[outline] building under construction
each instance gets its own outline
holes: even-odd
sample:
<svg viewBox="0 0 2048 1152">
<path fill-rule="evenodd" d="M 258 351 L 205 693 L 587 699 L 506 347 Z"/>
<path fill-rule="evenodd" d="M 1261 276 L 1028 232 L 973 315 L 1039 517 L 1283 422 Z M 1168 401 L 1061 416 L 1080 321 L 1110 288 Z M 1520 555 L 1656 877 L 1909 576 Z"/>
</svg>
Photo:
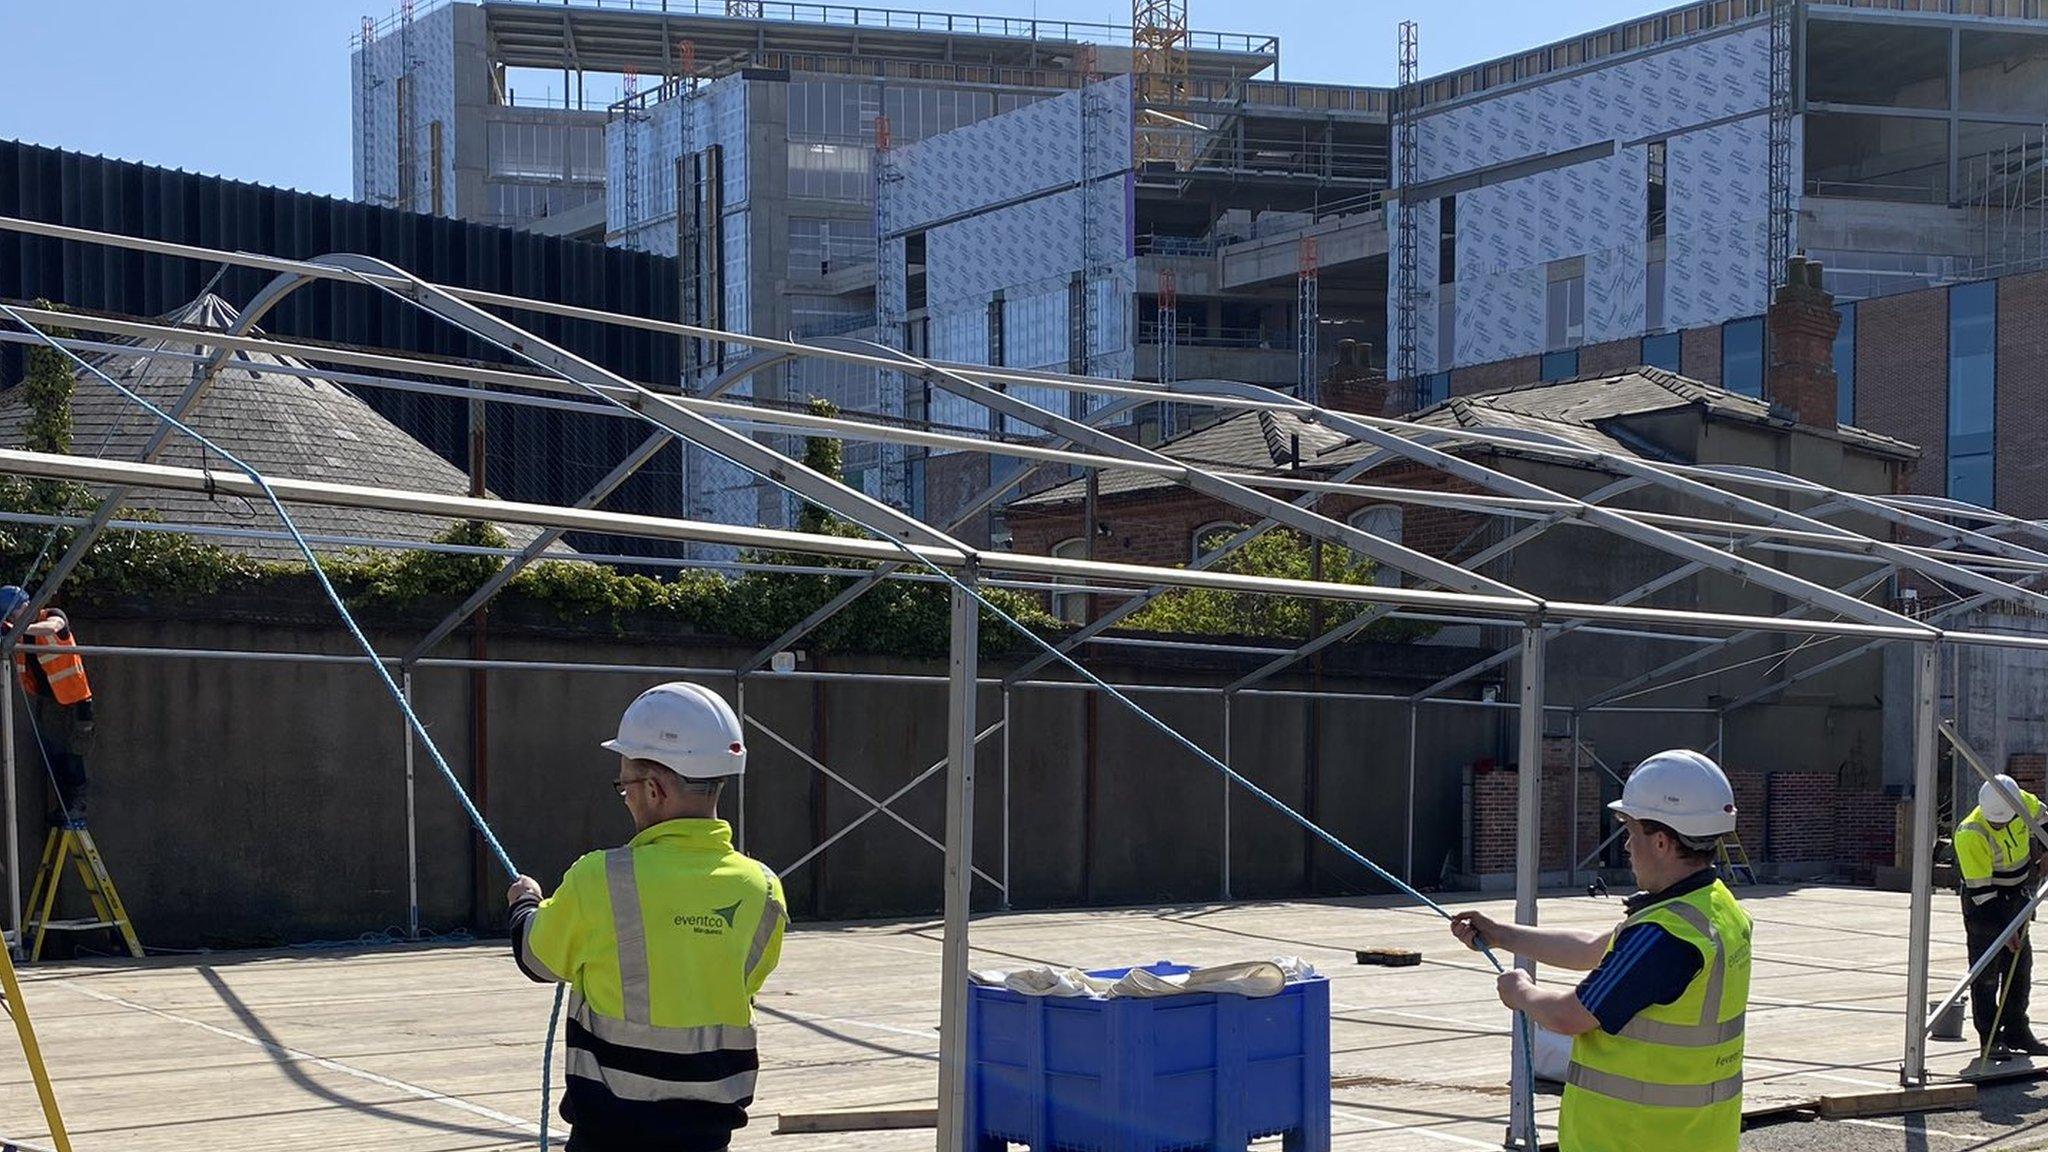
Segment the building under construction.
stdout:
<svg viewBox="0 0 2048 1152">
<path fill-rule="evenodd" d="M 1283 81 L 1276 37 L 1191 31 L 1184 1 L 1135 0 L 1129 27 L 809 5 L 656 0 L 604 4 L 451 3 L 366 26 L 356 54 L 358 194 L 402 206 L 573 234 L 681 257 L 685 320 L 761 334 L 854 337 L 955 360 L 1159 380 L 1222 378 L 1314 393 L 1350 338 L 1391 381 L 1388 409 L 1403 412 L 1464 392 L 1646 363 L 1760 396 L 1765 373 L 1764 303 L 1789 254 L 1818 259 L 1843 310 L 1843 418 L 1856 416 L 1854 300 L 2027 273 L 2047 264 L 2048 9 L 2038 0 L 1714 0 L 1686 5 L 1441 75 L 1423 75 L 1419 29 L 1405 23 L 1387 47 L 1399 61 L 1395 88 Z M 704 345 L 686 352 L 688 384 L 834 403 L 989 437 L 1009 432 L 900 376 L 864 370 L 735 367 L 739 349 Z M 1915 443 L 1947 446 L 1916 484 L 1993 500 L 1993 388 L 1925 397 L 1931 418 L 1863 421 Z M 901 506 L 943 516 L 965 461 L 913 450 L 848 460 L 855 482 Z M 708 459 L 689 467 L 690 507 L 716 519 L 787 524 L 787 501 Z M 1207 419 L 1201 409 L 1158 404 L 1109 418 L 1161 439 Z"/>
</svg>

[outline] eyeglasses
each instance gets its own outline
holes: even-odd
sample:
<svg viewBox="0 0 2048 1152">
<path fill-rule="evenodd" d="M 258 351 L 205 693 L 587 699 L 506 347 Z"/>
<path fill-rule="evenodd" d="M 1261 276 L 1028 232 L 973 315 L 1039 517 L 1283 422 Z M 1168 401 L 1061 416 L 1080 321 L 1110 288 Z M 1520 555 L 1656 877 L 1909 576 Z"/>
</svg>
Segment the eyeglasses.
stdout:
<svg viewBox="0 0 2048 1152">
<path fill-rule="evenodd" d="M 651 777 L 621 778 L 613 780 L 613 789 L 621 798 L 625 797 L 628 788 L 634 785 L 648 782 Z"/>
</svg>

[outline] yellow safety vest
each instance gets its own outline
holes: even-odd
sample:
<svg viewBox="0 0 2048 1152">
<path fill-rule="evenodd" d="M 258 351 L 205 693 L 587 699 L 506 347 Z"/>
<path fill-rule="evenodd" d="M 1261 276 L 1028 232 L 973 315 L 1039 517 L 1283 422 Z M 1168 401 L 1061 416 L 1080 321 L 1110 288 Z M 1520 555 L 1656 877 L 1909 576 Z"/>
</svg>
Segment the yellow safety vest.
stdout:
<svg viewBox="0 0 2048 1152">
<path fill-rule="evenodd" d="M 1990 903 L 2004 890 L 2025 886 L 2032 874 L 2033 839 L 2028 820 L 2016 818 L 2002 826 L 1990 824 L 1980 807 L 1972 810 L 1958 825 L 1952 840 L 1966 907 Z M 2029 818 L 2039 820 L 2044 804 L 2034 793 L 2019 791 Z"/>
<path fill-rule="evenodd" d="M 1559 1127 L 1560 1152 L 1737 1152 L 1740 1134 L 1744 1022 L 1751 967 L 1751 921 L 1720 880 L 1633 913 L 1621 927 L 1653 922 L 1699 950 L 1704 963 L 1677 1001 L 1645 1007 L 1616 1035 L 1597 1028 L 1574 1038 Z"/>
<path fill-rule="evenodd" d="M 565 1074 L 598 1085 L 619 1101 L 650 1103 L 686 1101 L 743 1108 L 752 1100 L 757 1065 L 751 1001 L 779 959 L 786 907 L 780 882 L 768 868 L 732 849 L 730 825 L 720 819 L 669 820 L 643 830 L 623 848 L 585 854 L 570 867 L 558 889 L 533 914 L 519 943 L 520 958 L 529 968 L 572 985 Z"/>
</svg>

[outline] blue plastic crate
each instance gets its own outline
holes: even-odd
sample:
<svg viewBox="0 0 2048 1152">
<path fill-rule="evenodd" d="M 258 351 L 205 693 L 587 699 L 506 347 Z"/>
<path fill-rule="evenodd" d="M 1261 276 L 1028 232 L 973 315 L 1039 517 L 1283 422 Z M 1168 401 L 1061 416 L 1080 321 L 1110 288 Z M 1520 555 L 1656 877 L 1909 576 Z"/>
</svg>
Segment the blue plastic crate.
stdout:
<svg viewBox="0 0 2048 1152">
<path fill-rule="evenodd" d="M 969 1059 L 966 1113 L 970 1152 L 999 1152 L 1008 1143 L 1023 1143 L 1035 1152 L 1243 1152 L 1252 1140 L 1281 1134 L 1287 1152 L 1328 1152 L 1331 1136 L 1329 993 L 1326 978 L 1290 983 L 1276 996 L 1255 999 L 1226 993 L 1104 1000 L 1026 996 L 998 988 L 971 986 L 969 1001 Z M 1146 969 L 1162 975 L 1188 972 L 1189 967 L 1162 962 Z M 1110 969 L 1091 974 L 1115 980 L 1131 969 Z"/>
</svg>

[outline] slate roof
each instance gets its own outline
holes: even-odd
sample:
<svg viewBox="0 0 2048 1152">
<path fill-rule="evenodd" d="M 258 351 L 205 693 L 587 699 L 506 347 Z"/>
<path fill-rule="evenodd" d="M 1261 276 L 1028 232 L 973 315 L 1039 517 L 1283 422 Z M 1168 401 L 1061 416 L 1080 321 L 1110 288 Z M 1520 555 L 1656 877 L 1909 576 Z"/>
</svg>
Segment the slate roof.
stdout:
<svg viewBox="0 0 2048 1152">
<path fill-rule="evenodd" d="M 1487 393 L 1450 398 L 1404 419 L 1425 426 L 1539 435 L 1621 456 L 1641 456 L 1641 451 L 1616 434 L 1612 423 L 1623 418 L 1696 407 L 1722 418 L 1758 424 L 1774 423 L 1769 404 L 1661 369 L 1647 366 L 1560 382 L 1540 382 Z M 1361 460 L 1380 450 L 1288 414 L 1262 411 L 1241 413 L 1159 445 L 1157 450 L 1179 461 L 1230 471 L 1274 471 L 1290 466 L 1292 438 L 1299 435 L 1302 470 L 1322 474 Z M 1902 459 L 1916 459 L 1920 450 L 1911 443 L 1843 424 L 1837 430 L 1842 439 L 1865 450 Z M 1099 494 L 1107 496 L 1174 487 L 1169 478 L 1124 470 L 1106 470 L 1098 479 Z M 1076 479 L 1015 502 L 1026 507 L 1057 505 L 1085 497 L 1085 481 Z"/>
<path fill-rule="evenodd" d="M 459 495 L 469 492 L 468 477 L 349 392 L 327 381 L 265 371 L 265 366 L 305 366 L 264 353 L 238 353 L 184 419 L 195 429 L 268 475 Z M 78 374 L 72 404 L 74 454 L 133 460 L 139 456 L 156 418 L 83 369 Z M 428 542 L 452 523 L 441 518 L 380 510 L 287 504 L 305 534 Z M 129 494 L 128 506 L 155 512 L 165 521 L 276 531 L 282 527 L 271 508 L 233 496 L 137 489 Z M 108 353 L 91 358 L 100 370 L 161 407 L 169 408 L 188 385 L 195 365 L 187 361 Z M 208 293 L 161 320 L 171 325 L 226 330 L 236 321 L 236 309 Z M 19 387 L 0 395 L 0 445 L 21 447 L 29 408 Z M 175 432 L 158 458 L 166 466 L 228 468 L 183 434 Z M 300 554 L 290 541 L 208 536 L 209 541 L 239 553 L 269 559 L 296 559 Z M 205 349 L 167 339 L 127 343 L 187 353 Z M 538 533 L 529 527 L 501 525 L 516 547 L 530 542 Z M 345 545 L 315 544 L 317 551 L 338 553 Z M 574 552 L 558 544 L 551 551 L 568 558 Z"/>
</svg>

